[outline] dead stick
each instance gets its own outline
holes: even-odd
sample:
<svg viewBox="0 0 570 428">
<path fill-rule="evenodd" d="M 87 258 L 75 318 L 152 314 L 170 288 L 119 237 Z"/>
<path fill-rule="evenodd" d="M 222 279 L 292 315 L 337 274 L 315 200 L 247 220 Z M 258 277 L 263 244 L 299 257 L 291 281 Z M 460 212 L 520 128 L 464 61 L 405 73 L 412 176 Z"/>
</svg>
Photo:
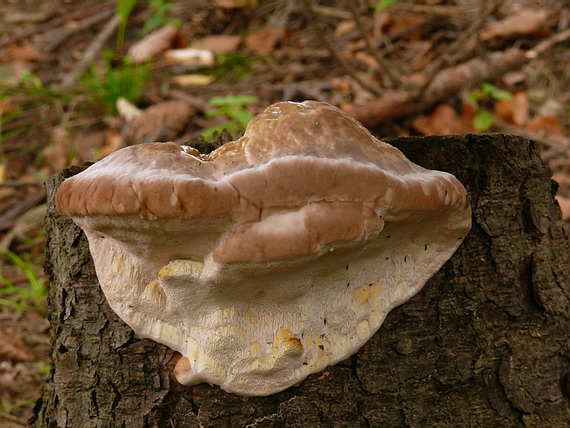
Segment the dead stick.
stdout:
<svg viewBox="0 0 570 428">
<path fill-rule="evenodd" d="M 442 71 L 435 77 L 430 85 L 424 92 L 424 96 L 419 100 L 414 99 L 411 92 L 394 90 L 385 92 L 382 97 L 362 105 L 353 105 L 346 108 L 346 112 L 367 126 L 372 127 L 383 121 L 422 111 L 430 107 L 434 104 L 448 98 L 466 86 L 476 85 L 485 80 L 491 80 L 511 70 L 518 68 L 528 61 L 525 51 L 518 49 L 511 49 L 504 52 L 497 52 L 489 54 L 485 60 L 477 58 L 460 65 Z"/>
<path fill-rule="evenodd" d="M 527 52 L 527 58 L 532 59 L 539 55 L 543 53 L 555 45 L 564 41 L 570 39 L 570 29 L 565 30 L 565 31 L 558 33 L 551 37 L 537 44 L 534 48 Z"/>
<path fill-rule="evenodd" d="M 528 139 L 534 140 L 544 147 L 549 149 L 553 149 L 562 152 L 564 152 L 570 148 L 570 139 L 565 137 L 554 135 L 544 135 L 540 133 L 531 131 L 526 129 L 506 122 L 495 117 L 490 131 L 513 134 L 522 136 Z"/>
<path fill-rule="evenodd" d="M 487 2 L 485 1 L 481 3 L 481 4 L 478 16 L 468 28 L 460 36 L 456 41 L 449 45 L 446 49 L 435 61 L 426 77 L 425 83 L 414 91 L 413 98 L 417 99 L 423 96 L 425 91 L 443 68 L 450 66 L 454 60 L 453 57 L 457 55 L 464 47 L 468 45 L 469 40 L 476 36 L 486 20 L 497 8 L 499 4 L 495 2 L 489 7 L 485 8 Z"/>
<path fill-rule="evenodd" d="M 390 83 L 390 87 L 393 87 L 395 83 L 397 87 L 401 83 L 399 78 L 392 68 L 387 62 L 380 49 L 374 48 L 371 43 L 366 30 L 362 21 L 356 4 L 356 0 L 350 0 L 349 3 L 350 8 L 353 19 L 369 53 L 373 56 L 378 66 L 388 79 Z"/>
<path fill-rule="evenodd" d="M 73 35 L 82 31 L 84 31 L 110 18 L 114 14 L 114 10 L 105 10 L 100 13 L 84 18 L 75 25 L 71 27 L 66 27 L 60 31 L 54 39 L 46 45 L 44 49 L 50 52 L 58 48 L 62 44 L 66 42 Z"/>
<path fill-rule="evenodd" d="M 320 28 L 319 22 L 320 22 L 314 11 L 310 1 L 308 0 L 302 0 L 302 1 L 315 28 L 317 36 L 321 42 L 329 52 L 332 58 L 334 58 L 341 66 L 348 75 L 360 86 L 367 91 L 377 96 L 379 95 L 379 91 L 364 82 L 354 71 L 341 56 L 336 53 L 336 51 L 326 36 L 325 36 L 322 28 Z"/>
<path fill-rule="evenodd" d="M 103 48 L 105 44 L 115 31 L 119 25 L 120 19 L 119 15 L 114 15 L 107 23 L 99 33 L 93 40 L 87 48 L 82 58 L 67 75 L 62 81 L 61 87 L 71 86 L 75 82 L 77 78 L 89 65 L 93 61 L 95 57 Z"/>
<path fill-rule="evenodd" d="M 69 21 L 74 20 L 81 19 L 88 16 L 99 13 L 101 11 L 112 8 L 115 5 L 116 1 L 112 0 L 87 9 L 77 11 L 68 15 L 56 18 L 43 24 L 37 25 L 32 28 L 23 31 L 12 36 L 5 40 L 0 42 L 0 49 L 4 48 L 31 36 L 48 30 L 52 28 L 58 27 L 63 25 Z"/>
<path fill-rule="evenodd" d="M 557 44 L 570 39 L 570 28 L 553 36 L 537 44 L 534 49 L 527 51 L 515 48 L 502 52 L 493 52 L 484 59 L 477 58 L 455 67 L 444 70 L 437 74 L 424 92 L 422 99 L 414 101 L 413 94 L 403 91 L 388 91 L 380 98 L 362 105 L 354 105 L 347 107 L 345 111 L 368 127 L 372 127 L 384 121 L 423 111 L 456 93 L 464 87 L 477 85 L 484 81 L 493 79 L 507 72 L 518 68 L 536 58 Z"/>
<path fill-rule="evenodd" d="M 22 418 L 17 417 L 5 412 L 0 412 L 0 419 L 3 419 L 9 422 L 10 422 L 9 426 L 20 425 L 18 426 L 24 427 L 28 426 L 27 420 Z"/>
</svg>

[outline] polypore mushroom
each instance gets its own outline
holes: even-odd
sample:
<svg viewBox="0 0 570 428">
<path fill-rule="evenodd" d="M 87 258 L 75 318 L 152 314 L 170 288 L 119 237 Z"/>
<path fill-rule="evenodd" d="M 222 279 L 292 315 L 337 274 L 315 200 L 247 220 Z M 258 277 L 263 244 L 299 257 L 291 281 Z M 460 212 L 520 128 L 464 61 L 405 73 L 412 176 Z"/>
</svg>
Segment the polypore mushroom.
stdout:
<svg viewBox="0 0 570 428">
<path fill-rule="evenodd" d="M 101 285 L 112 309 L 140 335 L 167 345 L 183 355 L 174 372 L 180 382 L 187 385 L 203 382 L 220 385 L 224 390 L 243 395 L 268 395 L 280 391 L 353 354 L 377 331 L 389 311 L 414 296 L 457 248 L 470 228 L 470 211 L 464 186 L 449 173 L 427 170 L 408 161 L 399 150 L 374 138 L 364 127 L 338 109 L 322 102 L 275 103 L 251 121 L 243 137 L 204 156 L 195 149 L 173 143 L 153 143 L 123 148 L 62 183 L 57 194 L 58 211 L 71 217 L 86 233 Z"/>
</svg>

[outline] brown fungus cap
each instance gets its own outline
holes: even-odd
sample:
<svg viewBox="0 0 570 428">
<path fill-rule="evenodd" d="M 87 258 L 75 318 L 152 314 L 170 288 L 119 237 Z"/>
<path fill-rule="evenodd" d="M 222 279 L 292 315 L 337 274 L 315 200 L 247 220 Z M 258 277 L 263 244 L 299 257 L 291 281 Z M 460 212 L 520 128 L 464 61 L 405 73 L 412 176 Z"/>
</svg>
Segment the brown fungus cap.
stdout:
<svg viewBox="0 0 570 428">
<path fill-rule="evenodd" d="M 154 143 L 129 147 L 114 153 L 63 184 L 57 194 L 57 207 L 62 214 L 70 216 L 102 216 L 137 215 L 142 221 L 172 218 L 226 217 L 232 220 L 231 232 L 224 243 L 214 251 L 215 259 L 224 263 L 292 258 L 321 251 L 325 245 L 338 241 L 363 240 L 371 233 L 382 229 L 384 221 L 441 211 L 455 205 L 466 206 L 466 192 L 458 181 L 450 175 L 426 170 L 410 162 L 395 148 L 374 138 L 363 126 L 336 108 L 325 103 L 309 101 L 302 103 L 280 103 L 273 105 L 252 120 L 242 138 L 224 145 L 208 155 L 202 155 L 194 149 L 173 143 Z"/>
<path fill-rule="evenodd" d="M 266 395 L 280 391 L 356 352 L 380 326 L 388 311 L 412 297 L 455 251 L 470 228 L 471 217 L 465 189 L 457 179 L 448 173 L 427 170 L 407 160 L 399 150 L 373 137 L 363 126 L 335 107 L 320 102 L 308 101 L 301 103 L 284 102 L 270 106 L 250 122 L 243 137 L 205 155 L 192 148 L 172 143 L 153 143 L 125 148 L 112 154 L 60 185 L 56 200 L 58 211 L 71 217 L 87 234 L 100 283 L 112 308 L 140 335 L 165 344 L 185 355 L 174 373 L 183 384 L 209 382 L 241 395 Z"/>
</svg>

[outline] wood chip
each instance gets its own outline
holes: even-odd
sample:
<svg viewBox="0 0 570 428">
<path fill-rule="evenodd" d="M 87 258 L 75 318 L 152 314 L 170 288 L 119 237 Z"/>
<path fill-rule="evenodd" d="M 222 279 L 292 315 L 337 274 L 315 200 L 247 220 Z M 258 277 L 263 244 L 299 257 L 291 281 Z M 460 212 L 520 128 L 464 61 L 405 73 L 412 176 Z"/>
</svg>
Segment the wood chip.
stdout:
<svg viewBox="0 0 570 428">
<path fill-rule="evenodd" d="M 518 13 L 501 20 L 488 24 L 482 32 L 480 37 L 482 41 L 486 41 L 497 38 L 509 39 L 537 33 L 546 28 L 548 19 L 550 14 L 548 10 L 534 10 L 524 9 Z"/>
</svg>

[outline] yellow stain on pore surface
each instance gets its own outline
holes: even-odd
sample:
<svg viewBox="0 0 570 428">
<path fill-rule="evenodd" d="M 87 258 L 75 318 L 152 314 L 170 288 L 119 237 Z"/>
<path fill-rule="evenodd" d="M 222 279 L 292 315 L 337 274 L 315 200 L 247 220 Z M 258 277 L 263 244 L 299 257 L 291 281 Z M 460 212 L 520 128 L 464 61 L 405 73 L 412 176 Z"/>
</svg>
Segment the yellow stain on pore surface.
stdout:
<svg viewBox="0 0 570 428">
<path fill-rule="evenodd" d="M 111 274 L 115 274 L 123 271 L 124 269 L 124 261 L 115 255 L 112 259 L 111 263 L 109 267 L 109 273 Z"/>
<path fill-rule="evenodd" d="M 299 338 L 295 337 L 290 329 L 286 327 L 280 327 L 275 336 L 273 341 L 272 352 L 281 350 L 282 352 L 292 348 L 295 348 L 302 352 L 303 348 L 302 344 Z"/>
<path fill-rule="evenodd" d="M 252 357 L 258 355 L 260 355 L 261 351 L 261 346 L 259 342 L 257 341 L 253 341 L 255 342 L 250 343 L 249 347 L 246 349 L 246 353 L 250 356 Z"/>
<path fill-rule="evenodd" d="M 143 299 L 149 300 L 155 304 L 161 306 L 166 306 L 166 296 L 158 281 L 154 280 L 147 284 L 144 290 L 142 295 Z"/>
<path fill-rule="evenodd" d="M 382 290 L 382 283 L 375 283 L 377 284 L 370 285 L 366 284 L 360 287 L 354 291 L 353 296 L 353 300 L 361 304 L 365 304 L 370 300 L 374 301 L 381 292 Z"/>
<path fill-rule="evenodd" d="M 223 307 L 219 309 L 218 310 L 218 316 L 224 319 L 225 320 L 230 320 L 234 318 L 235 316 L 235 307 L 227 306 L 229 307 Z"/>
<path fill-rule="evenodd" d="M 369 321 L 363 320 L 358 324 L 357 329 L 357 335 L 362 339 L 366 338 L 368 335 L 370 331 L 370 326 L 368 322 Z"/>
<path fill-rule="evenodd" d="M 204 267 L 204 263 L 192 260 L 173 260 L 168 264 L 164 266 L 159 270 L 158 275 L 158 279 L 166 276 L 189 275 L 200 275 L 203 271 Z"/>
<path fill-rule="evenodd" d="M 273 340 L 271 352 L 267 355 L 263 357 L 255 359 L 251 364 L 252 370 L 263 370 L 268 371 L 274 369 L 284 364 L 290 358 L 297 358 L 302 354 L 304 349 L 299 338 L 296 337 L 288 327 L 280 327 L 276 333 Z"/>
</svg>

